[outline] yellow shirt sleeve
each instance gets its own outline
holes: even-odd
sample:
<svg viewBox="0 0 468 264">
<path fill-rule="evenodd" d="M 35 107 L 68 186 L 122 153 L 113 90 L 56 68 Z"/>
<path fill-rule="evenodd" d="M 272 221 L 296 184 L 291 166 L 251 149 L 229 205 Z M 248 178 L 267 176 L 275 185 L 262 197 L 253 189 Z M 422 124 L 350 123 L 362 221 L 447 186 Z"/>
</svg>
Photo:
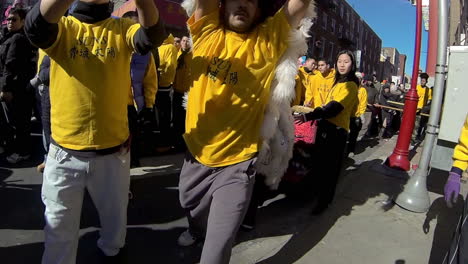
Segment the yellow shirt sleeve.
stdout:
<svg viewBox="0 0 468 264">
<path fill-rule="evenodd" d="M 315 90 L 313 84 L 313 79 L 315 75 L 308 78 L 312 79 L 309 81 L 309 87 L 308 85 L 305 89 L 305 104 L 311 104 L 310 107 L 314 108 L 314 100 Z"/>
<path fill-rule="evenodd" d="M 156 95 L 158 87 L 158 80 L 155 62 L 154 58 L 151 54 L 150 59 L 150 60 L 147 66 L 145 74 L 143 81 L 143 85 L 145 100 L 145 104 L 146 108 L 151 108 L 154 106 L 155 100 Z"/>
<path fill-rule="evenodd" d="M 159 86 L 164 87 L 169 87 L 174 81 L 175 76 L 176 72 L 177 62 L 177 55 L 178 49 L 172 44 L 164 44 L 159 49 L 160 63 L 159 72 L 160 70 Z"/>
<path fill-rule="evenodd" d="M 292 103 L 291 105 L 293 106 L 295 105 L 299 105 L 301 102 L 303 90 L 303 87 L 302 82 L 299 76 L 300 75 L 296 75 L 295 82 L 296 80 L 295 87 L 295 98 Z"/>
<path fill-rule="evenodd" d="M 456 167 L 464 171 L 468 168 L 468 115 L 462 130 L 458 145 L 455 148 L 453 158 L 454 162 L 453 163 L 453 167 Z"/>
<path fill-rule="evenodd" d="M 259 34 L 265 37 L 268 42 L 267 48 L 269 49 L 271 56 L 281 56 L 286 49 L 288 44 L 289 34 L 291 29 L 283 8 L 282 8 L 272 17 L 268 18 L 260 27 Z"/>
<path fill-rule="evenodd" d="M 55 56 L 56 48 L 59 42 L 62 41 L 66 41 L 66 35 L 65 37 L 64 31 L 66 31 L 66 28 L 69 23 L 69 19 L 68 21 L 67 17 L 63 17 L 59 20 L 58 25 L 58 30 L 56 39 L 54 43 L 49 47 L 43 50 L 48 56 L 52 58 Z"/>
<path fill-rule="evenodd" d="M 192 35 L 193 47 L 194 51 L 199 46 L 200 40 L 204 39 L 213 33 L 222 29 L 219 24 L 219 11 L 217 8 L 215 11 L 203 17 L 196 21 L 194 15 L 191 16 L 187 22 L 191 35 Z"/>
<path fill-rule="evenodd" d="M 356 117 L 359 117 L 365 113 L 367 105 L 367 92 L 365 88 L 364 87 L 360 87 L 358 93 L 358 98 L 359 102 L 358 107 L 356 114 Z"/>
<path fill-rule="evenodd" d="M 134 37 L 136 33 L 140 28 L 141 27 L 140 24 L 136 23 L 129 19 L 121 18 L 123 28 L 126 33 L 125 38 L 127 46 L 133 51 L 135 52 Z"/>
<path fill-rule="evenodd" d="M 46 54 L 45 53 L 42 49 L 39 49 L 38 52 L 37 70 L 37 74 L 39 73 L 40 69 L 40 67 L 44 58 Z"/>
</svg>

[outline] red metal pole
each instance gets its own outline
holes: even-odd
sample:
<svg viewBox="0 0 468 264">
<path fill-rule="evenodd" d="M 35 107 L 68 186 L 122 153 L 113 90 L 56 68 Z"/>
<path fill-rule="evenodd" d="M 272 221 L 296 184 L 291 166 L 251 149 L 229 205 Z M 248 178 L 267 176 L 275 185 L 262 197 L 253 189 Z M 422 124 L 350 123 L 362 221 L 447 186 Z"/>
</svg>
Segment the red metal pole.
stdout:
<svg viewBox="0 0 468 264">
<path fill-rule="evenodd" d="M 429 27 L 430 29 L 428 35 L 429 35 L 428 40 L 428 50 L 426 68 L 426 73 L 434 80 L 436 68 L 437 61 L 438 41 L 438 11 L 439 13 L 438 6 L 438 1 L 431 0 L 429 6 Z"/>
<path fill-rule="evenodd" d="M 416 17 L 415 51 L 412 77 L 410 89 L 406 95 L 402 122 L 396 146 L 392 154 L 387 159 L 386 163 L 389 167 L 406 171 L 410 170 L 409 151 L 409 147 L 412 134 L 414 128 L 418 99 L 419 99 L 416 88 L 417 84 L 419 70 L 421 47 L 422 16 L 422 0 L 417 0 Z"/>
</svg>

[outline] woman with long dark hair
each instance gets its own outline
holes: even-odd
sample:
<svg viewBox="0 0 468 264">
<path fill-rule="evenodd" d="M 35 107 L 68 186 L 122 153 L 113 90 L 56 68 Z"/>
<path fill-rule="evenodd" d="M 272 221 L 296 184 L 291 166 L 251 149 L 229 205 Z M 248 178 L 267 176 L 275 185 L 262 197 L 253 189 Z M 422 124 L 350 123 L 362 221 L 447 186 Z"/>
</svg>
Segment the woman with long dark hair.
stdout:
<svg viewBox="0 0 468 264">
<path fill-rule="evenodd" d="M 315 192 L 317 196 L 317 202 L 312 212 L 315 215 L 319 214 L 326 210 L 333 199 L 338 178 L 341 169 L 350 123 L 350 117 L 355 113 L 358 102 L 357 96 L 359 81 L 355 74 L 356 70 L 354 55 L 350 50 L 344 50 L 338 53 L 335 63 L 336 73 L 334 84 L 327 96 L 324 105 L 316 108 L 310 113 L 295 116 L 295 122 L 300 124 L 310 120 L 319 120 L 315 146 L 318 154 L 313 161 L 315 164 L 313 174 L 309 179 L 314 179 Z"/>
</svg>

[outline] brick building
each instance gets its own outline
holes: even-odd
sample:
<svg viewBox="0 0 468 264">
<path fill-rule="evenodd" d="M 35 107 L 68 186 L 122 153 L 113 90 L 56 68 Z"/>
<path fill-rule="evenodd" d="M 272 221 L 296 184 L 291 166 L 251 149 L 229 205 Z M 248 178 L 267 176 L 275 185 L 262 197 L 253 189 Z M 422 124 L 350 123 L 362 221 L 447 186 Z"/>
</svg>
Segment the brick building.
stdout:
<svg viewBox="0 0 468 264">
<path fill-rule="evenodd" d="M 407 83 L 406 78 L 405 80 L 405 76 L 406 64 L 407 56 L 403 54 L 400 54 L 399 57 L 399 63 L 397 76 L 399 76 L 401 81 Z"/>
<path fill-rule="evenodd" d="M 378 36 L 372 29 L 345 0 L 316 0 L 317 4 L 317 17 L 314 24 L 311 29 L 311 37 L 309 40 L 309 48 L 308 55 L 316 57 L 322 57 L 328 60 L 333 64 L 337 53 L 343 49 L 349 49 L 355 51 L 358 71 L 368 74 L 376 73 L 379 69 L 379 65 L 382 42 Z"/>
</svg>

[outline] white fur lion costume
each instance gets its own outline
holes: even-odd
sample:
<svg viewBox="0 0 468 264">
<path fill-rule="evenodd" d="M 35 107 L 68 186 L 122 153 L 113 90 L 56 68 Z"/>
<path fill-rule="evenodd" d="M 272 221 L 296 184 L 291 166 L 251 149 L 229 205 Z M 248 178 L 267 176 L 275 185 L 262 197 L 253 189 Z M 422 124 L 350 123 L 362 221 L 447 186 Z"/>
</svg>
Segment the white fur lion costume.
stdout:
<svg viewBox="0 0 468 264">
<path fill-rule="evenodd" d="M 289 35 L 289 43 L 288 48 L 278 62 L 276 69 L 275 78 L 271 85 L 271 97 L 266 109 L 263 124 L 261 130 L 262 143 L 256 164 L 256 171 L 266 177 L 265 183 L 272 189 L 276 189 L 281 179 L 288 167 L 289 161 L 292 157 L 294 138 L 294 127 L 290 104 L 295 97 L 295 77 L 297 73 L 297 58 L 306 53 L 307 49 L 306 37 L 309 37 L 308 32 L 312 24 L 312 18 L 315 17 L 315 5 L 313 0 L 311 3 L 303 20 L 302 20 L 298 29 L 292 29 Z M 190 17 L 195 9 L 195 0 L 184 0 L 182 6 Z"/>
</svg>

